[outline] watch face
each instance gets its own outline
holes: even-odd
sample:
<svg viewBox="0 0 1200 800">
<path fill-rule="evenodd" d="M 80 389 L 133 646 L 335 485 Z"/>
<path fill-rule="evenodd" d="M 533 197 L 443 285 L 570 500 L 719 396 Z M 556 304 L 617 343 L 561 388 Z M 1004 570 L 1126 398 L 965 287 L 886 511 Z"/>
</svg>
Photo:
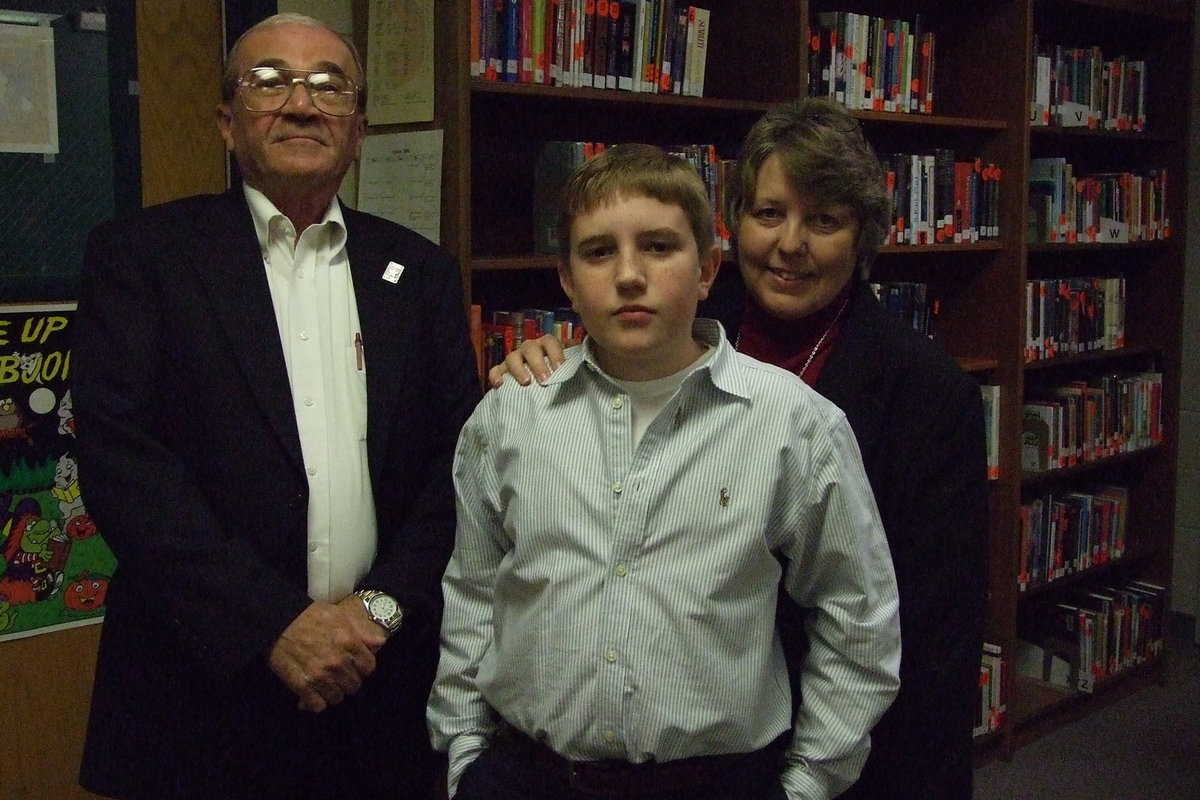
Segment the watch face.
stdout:
<svg viewBox="0 0 1200 800">
<path fill-rule="evenodd" d="M 380 595 L 375 597 L 371 600 L 369 605 L 371 613 L 376 617 L 382 620 L 389 620 L 398 611 L 398 605 L 394 599 L 385 595 Z"/>
</svg>

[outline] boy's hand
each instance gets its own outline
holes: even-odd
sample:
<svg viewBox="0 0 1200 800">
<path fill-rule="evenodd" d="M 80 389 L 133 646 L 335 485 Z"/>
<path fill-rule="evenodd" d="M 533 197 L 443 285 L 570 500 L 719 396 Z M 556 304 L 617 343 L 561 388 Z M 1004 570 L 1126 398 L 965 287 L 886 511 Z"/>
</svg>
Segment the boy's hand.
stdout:
<svg viewBox="0 0 1200 800">
<path fill-rule="evenodd" d="M 492 367 L 488 373 L 488 381 L 492 388 L 500 387 L 505 374 L 509 374 L 523 386 L 528 385 L 533 378 L 540 383 L 545 382 L 556 368 L 564 362 L 564 345 L 552 335 L 543 335 L 540 339 L 526 341 L 507 355 L 504 361 Z"/>
</svg>

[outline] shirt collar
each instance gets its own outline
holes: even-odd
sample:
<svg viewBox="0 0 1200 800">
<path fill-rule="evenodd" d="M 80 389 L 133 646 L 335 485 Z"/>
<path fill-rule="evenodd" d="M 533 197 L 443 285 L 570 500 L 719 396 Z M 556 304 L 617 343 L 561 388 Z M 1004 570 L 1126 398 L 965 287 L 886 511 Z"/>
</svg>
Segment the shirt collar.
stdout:
<svg viewBox="0 0 1200 800">
<path fill-rule="evenodd" d="M 265 258 L 270 238 L 271 223 L 277 219 L 287 219 L 266 195 L 243 181 L 243 190 L 251 213 L 260 247 Z M 318 226 L 333 222 L 329 227 L 329 243 L 333 252 L 345 245 L 346 237 L 345 223 L 339 200 L 335 194 Z"/>
</svg>

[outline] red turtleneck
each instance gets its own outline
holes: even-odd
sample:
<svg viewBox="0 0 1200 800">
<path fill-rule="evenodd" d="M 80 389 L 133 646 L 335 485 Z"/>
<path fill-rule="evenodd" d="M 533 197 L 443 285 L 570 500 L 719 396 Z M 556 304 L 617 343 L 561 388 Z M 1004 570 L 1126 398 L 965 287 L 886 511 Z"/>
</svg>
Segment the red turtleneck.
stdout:
<svg viewBox="0 0 1200 800">
<path fill-rule="evenodd" d="M 797 320 L 778 320 L 766 313 L 748 293 L 745 299 L 743 318 L 739 332 L 736 349 L 745 354 L 788 370 L 796 374 L 810 386 L 814 384 L 830 353 L 845 315 L 844 310 L 853 290 L 853 280 L 830 303 L 807 317 Z"/>
</svg>

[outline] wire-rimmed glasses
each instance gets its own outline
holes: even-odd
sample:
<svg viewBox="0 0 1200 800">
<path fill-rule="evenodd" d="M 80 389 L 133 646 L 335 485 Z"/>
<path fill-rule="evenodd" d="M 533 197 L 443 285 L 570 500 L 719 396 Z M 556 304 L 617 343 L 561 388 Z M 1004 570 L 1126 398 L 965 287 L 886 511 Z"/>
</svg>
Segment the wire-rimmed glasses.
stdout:
<svg viewBox="0 0 1200 800">
<path fill-rule="evenodd" d="M 303 70 L 261 66 L 249 69 L 238 79 L 237 86 L 241 102 L 247 110 L 257 113 L 269 113 L 278 111 L 285 106 L 292 94 L 297 83 L 303 85 L 313 105 L 322 112 L 331 116 L 344 117 L 353 114 L 358 105 L 359 88 L 353 80 L 344 73 L 320 70 Z"/>
</svg>

